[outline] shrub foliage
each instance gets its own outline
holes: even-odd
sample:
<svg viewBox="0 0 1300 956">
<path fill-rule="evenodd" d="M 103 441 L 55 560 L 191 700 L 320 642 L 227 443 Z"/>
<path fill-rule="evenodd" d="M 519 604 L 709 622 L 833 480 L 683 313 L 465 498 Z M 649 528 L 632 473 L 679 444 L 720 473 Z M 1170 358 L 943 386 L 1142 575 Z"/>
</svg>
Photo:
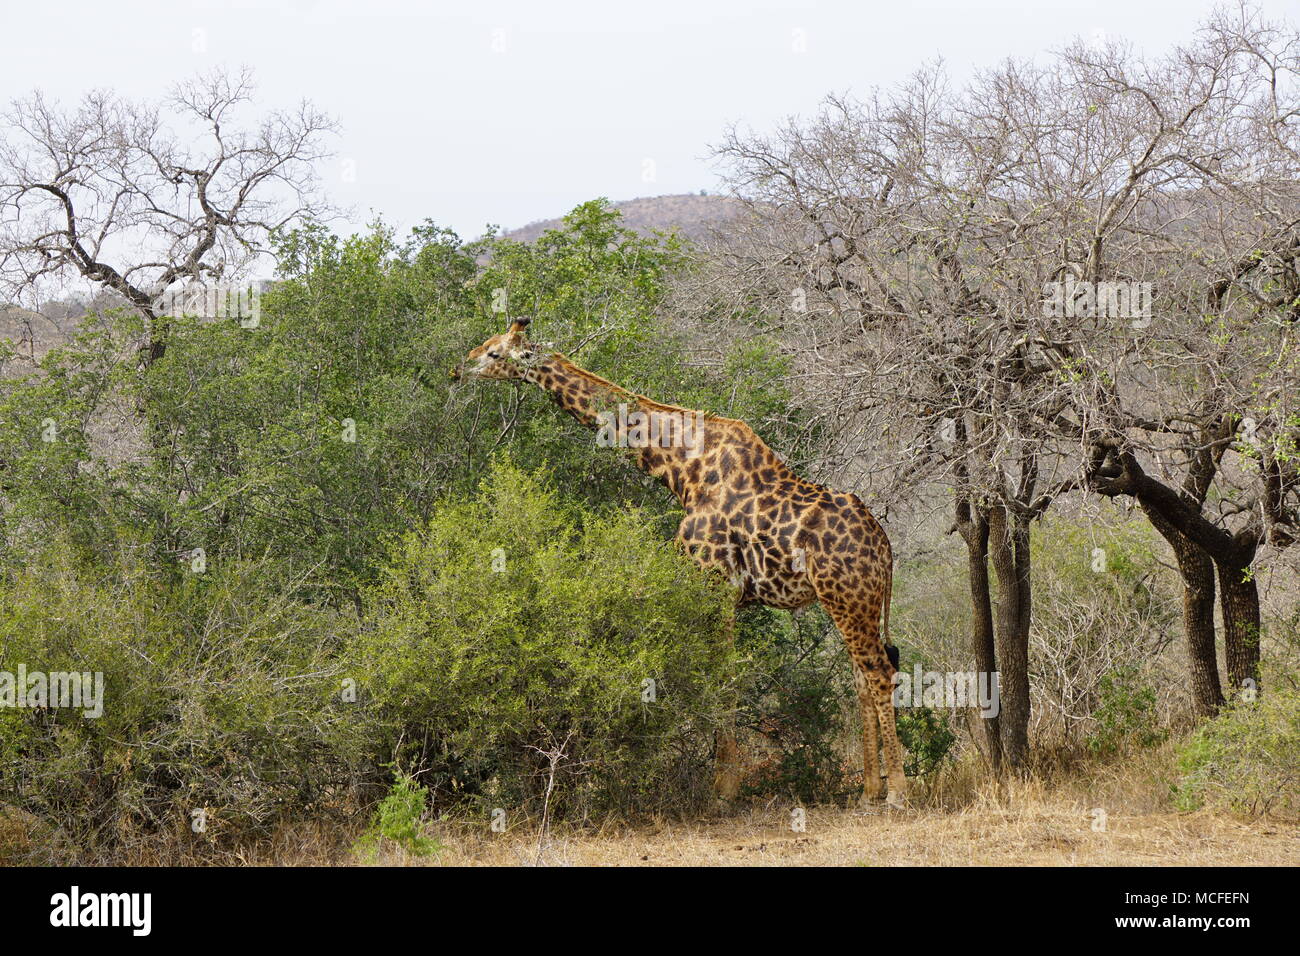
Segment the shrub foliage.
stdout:
<svg viewBox="0 0 1300 956">
<path fill-rule="evenodd" d="M 632 508 L 601 515 L 567 508 L 541 478 L 498 464 L 473 499 L 446 503 L 421 530 L 399 538 L 380 582 L 367 595 L 368 620 L 352 649 L 366 699 L 384 745 L 444 801 L 467 802 L 487 814 L 495 807 L 537 809 L 549 785 L 556 785 L 554 808 L 570 816 L 672 809 L 695 805 L 708 794 L 712 733 L 723 713 L 728 656 L 718 632 L 730 598 L 726 590 L 648 529 L 644 515 Z"/>
</svg>

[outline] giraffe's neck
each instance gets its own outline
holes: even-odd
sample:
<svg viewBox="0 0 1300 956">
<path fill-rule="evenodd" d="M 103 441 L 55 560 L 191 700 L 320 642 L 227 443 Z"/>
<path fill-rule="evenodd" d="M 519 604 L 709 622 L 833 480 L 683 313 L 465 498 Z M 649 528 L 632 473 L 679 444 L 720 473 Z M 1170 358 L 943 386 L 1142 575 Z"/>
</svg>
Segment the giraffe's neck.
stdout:
<svg viewBox="0 0 1300 956">
<path fill-rule="evenodd" d="M 529 369 L 524 378 L 551 393 L 558 405 L 585 426 L 596 430 L 596 440 L 599 445 L 628 448 L 639 468 L 662 482 L 685 504 L 687 487 L 699 469 L 698 457 L 703 449 L 708 418 L 703 412 L 661 404 L 622 388 L 579 367 L 560 354 L 555 353 L 543 358 Z"/>
<path fill-rule="evenodd" d="M 600 413 L 621 403 L 635 402 L 641 397 L 580 368 L 558 352 L 541 359 L 526 372 L 525 378 L 550 393 L 560 407 L 586 426 L 597 429 L 601 423 Z"/>
</svg>

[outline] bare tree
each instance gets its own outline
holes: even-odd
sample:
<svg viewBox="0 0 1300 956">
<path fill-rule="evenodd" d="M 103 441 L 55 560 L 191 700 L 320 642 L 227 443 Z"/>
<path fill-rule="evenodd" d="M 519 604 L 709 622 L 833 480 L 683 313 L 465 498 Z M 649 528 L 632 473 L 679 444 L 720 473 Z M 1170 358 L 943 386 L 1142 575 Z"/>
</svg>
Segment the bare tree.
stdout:
<svg viewBox="0 0 1300 956">
<path fill-rule="evenodd" d="M 1297 523 L 1296 389 L 1300 376 L 1292 329 L 1300 316 L 1300 155 L 1295 118 L 1300 114 L 1300 34 L 1265 22 L 1248 5 L 1212 16 L 1196 42 L 1154 68 L 1116 51 L 1072 51 L 1072 65 L 1089 95 L 1124 115 L 1134 143 L 1129 160 L 1131 190 L 1115 198 L 1128 206 L 1119 243 L 1102 235 L 1089 253 L 1089 265 L 1117 255 L 1156 264 L 1164 307 L 1157 328 L 1132 358 L 1129 378 L 1152 386 L 1139 392 L 1102 378 L 1119 371 L 1117 364 L 1089 362 L 1092 419 L 1072 418 L 1088 455 L 1087 486 L 1105 495 L 1128 495 L 1137 501 L 1175 551 L 1185 583 L 1184 608 L 1195 695 L 1202 713 L 1213 713 L 1221 696 L 1214 661 L 1212 564 L 1217 571 L 1228 680 L 1236 689 L 1258 680 L 1261 624 L 1254 561 L 1261 544 L 1286 547 L 1294 543 Z"/>
<path fill-rule="evenodd" d="M 1033 353 L 1044 266 L 1024 247 L 1007 215 L 1016 203 L 1016 166 L 982 144 L 936 68 L 922 72 L 896 96 L 860 103 L 835 97 L 808 130 L 791 125 L 774 137 L 730 138 L 723 150 L 735 163 L 735 180 L 752 207 L 751 232 L 726 252 L 724 262 L 749 282 L 749 295 L 772 289 L 795 305 L 781 305 L 780 319 L 815 402 L 833 408 L 830 430 L 846 460 L 857 459 L 885 481 L 879 491 L 886 501 L 914 495 L 918 483 L 933 482 L 951 487 L 957 526 L 969 549 L 973 652 L 978 670 L 1001 672 L 1002 714 L 985 725 L 990 763 L 1024 767 L 1028 754 L 1029 699 L 1028 644 L 1031 609 L 1029 549 L 1031 521 L 1076 480 L 1048 455 L 1035 430 L 1035 406 L 1051 402 L 1056 371 Z M 999 580 L 996 611 L 987 585 L 990 563 Z"/>
<path fill-rule="evenodd" d="M 785 340 L 807 399 L 826 409 L 827 469 L 854 472 L 886 501 L 905 499 L 926 483 L 951 489 L 956 521 L 969 553 L 974 655 L 980 667 L 1003 672 L 1001 730 L 990 728 L 989 757 L 1023 766 L 1027 748 L 1030 524 L 1061 495 L 1082 492 L 1133 498 L 1174 548 L 1184 580 L 1188 657 L 1200 711 L 1211 714 L 1222 700 L 1214 651 L 1214 575 L 1218 571 L 1228 676 L 1233 685 L 1258 678 L 1259 610 L 1252 565 L 1260 543 L 1288 546 L 1297 523 L 1297 354 L 1292 331 L 1300 312 L 1296 271 L 1300 220 L 1295 31 L 1263 23 L 1247 6 L 1212 18 L 1193 44 L 1151 61 L 1120 44 L 1069 46 L 1044 65 L 1008 63 L 953 93 L 939 68 L 925 69 L 901 89 L 860 101 L 833 96 L 818 116 L 765 135 L 731 133 L 719 149 L 750 216 L 736 225 L 705 279 L 724 292 L 701 295 L 706 311 L 745 315 Z M 990 563 L 998 584 L 995 606 L 986 583 Z"/>
<path fill-rule="evenodd" d="M 48 286 L 80 280 L 114 293 L 144 316 L 149 331 L 142 358 L 147 365 L 163 357 L 169 326 L 158 296 L 178 282 L 234 282 L 268 247 L 272 232 L 295 221 L 325 214 L 328 208 L 318 190 L 316 163 L 326 155 L 324 141 L 335 123 L 305 101 L 292 111 L 273 111 L 251 126 L 241 121 L 241 109 L 250 103 L 255 89 L 248 71 L 233 75 L 217 71 L 179 85 L 159 104 L 130 102 L 108 91 L 90 92 L 77 107 L 66 110 L 37 92 L 15 102 L 0 121 L 0 293 L 12 300 L 39 296 Z"/>
</svg>

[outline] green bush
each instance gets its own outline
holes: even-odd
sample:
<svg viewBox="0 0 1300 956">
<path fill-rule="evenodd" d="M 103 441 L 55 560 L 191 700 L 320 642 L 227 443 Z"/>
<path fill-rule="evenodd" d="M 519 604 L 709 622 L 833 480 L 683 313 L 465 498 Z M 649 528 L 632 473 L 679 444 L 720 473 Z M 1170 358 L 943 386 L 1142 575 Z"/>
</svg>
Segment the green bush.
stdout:
<svg viewBox="0 0 1300 956">
<path fill-rule="evenodd" d="M 905 749 L 904 762 L 904 773 L 910 777 L 924 777 L 938 769 L 947 758 L 957 738 L 951 727 L 947 713 L 936 711 L 929 707 L 922 706 L 898 710 L 897 715 L 897 731 L 900 742 Z"/>
<path fill-rule="evenodd" d="M 1112 670 L 1101 677 L 1098 706 L 1092 714 L 1096 729 L 1087 739 L 1089 749 L 1098 754 L 1112 754 L 1131 746 L 1148 747 L 1157 745 L 1167 738 L 1168 730 L 1158 725 L 1157 698 L 1155 690 L 1144 678 L 1139 668 L 1134 665 L 1125 665 Z"/>
<path fill-rule="evenodd" d="M 371 827 L 359 841 L 356 850 L 363 858 L 372 861 L 376 858 L 383 840 L 392 841 L 409 853 L 416 856 L 426 856 L 440 852 L 444 848 L 437 839 L 423 836 L 421 830 L 428 797 L 428 788 L 418 785 L 408 774 L 399 774 L 375 810 Z"/>
<path fill-rule="evenodd" d="M 765 748 L 773 758 L 762 762 L 762 772 L 749 775 L 744 790 L 750 796 L 778 795 L 809 803 L 838 800 L 862 788 L 845 769 L 843 740 L 857 730 L 857 699 L 843 642 L 827 615 L 818 605 L 797 616 L 761 605 L 744 608 L 738 619 L 737 642 L 745 663 L 742 672 L 738 726 L 749 731 L 749 740 L 760 752 Z"/>
<path fill-rule="evenodd" d="M 110 570 L 83 564 L 65 544 L 55 542 L 0 578 L 0 671 L 103 673 L 103 715 L 87 718 L 82 709 L 0 707 L 0 802 L 32 815 L 64 836 L 62 843 L 87 855 L 122 847 L 142 835 L 167 833 L 201 847 L 264 831 L 287 816 L 338 810 L 361 752 L 356 707 L 342 702 L 336 657 L 341 622 L 336 614 L 300 605 L 268 589 L 262 567 L 252 564 L 163 573 L 129 564 Z"/>
<path fill-rule="evenodd" d="M 1286 819 L 1300 818 L 1300 690 L 1281 686 L 1252 702 L 1231 703 L 1215 718 L 1205 723 L 1180 750 L 1179 763 L 1181 778 L 1175 790 L 1175 803 L 1180 809 L 1189 810 L 1204 806 L 1253 815 L 1271 815 Z"/>
<path fill-rule="evenodd" d="M 761 338 L 727 354 L 721 370 L 689 362 L 687 335 L 666 327 L 658 311 L 672 273 L 686 266 L 679 241 L 643 236 L 620 224 L 618 212 L 599 200 L 581 205 L 533 245 L 495 237 L 468 244 L 434 225 L 420 226 L 403 242 L 381 223 L 347 239 L 316 226 L 278 237 L 278 280 L 261 298 L 260 324 L 248 329 L 236 321 L 176 318 L 169 323 L 167 353 L 145 370 L 136 357 L 143 321 L 127 309 L 87 317 L 73 340 L 42 357 L 38 371 L 24 378 L 0 376 L 0 459 L 5 469 L 4 518 L 36 536 L 59 527 L 111 563 L 118 543 L 111 534 L 124 526 L 153 548 L 152 561 L 197 546 L 226 561 L 270 558 L 285 587 L 304 568 L 314 568 L 312 601 L 353 608 L 384 557 L 383 540 L 428 521 L 436 504 L 451 494 L 471 495 L 495 452 L 505 447 L 529 470 L 549 461 L 567 497 L 597 509 L 626 500 L 661 515 L 675 506 L 667 492 L 561 412 L 542 389 L 515 384 L 449 381 L 447 371 L 487 337 L 504 331 L 500 294 L 512 315 L 536 312 L 535 335 L 602 376 L 661 400 L 750 419 L 772 440 L 800 434 L 798 408 L 782 380 L 789 362 Z M 0 341 L 0 362 L 14 353 L 13 346 Z"/>
<path fill-rule="evenodd" d="M 673 809 L 698 803 L 707 796 L 713 732 L 723 711 L 728 657 L 719 633 L 727 592 L 648 529 L 645 515 L 635 510 L 576 515 L 563 507 L 545 479 L 499 463 L 484 480 L 478 497 L 446 501 L 423 529 L 397 539 L 380 583 L 367 593 L 368 624 L 352 649 L 353 663 L 387 757 L 419 774 L 440 801 L 471 806 L 486 814 L 494 808 L 535 810 L 553 777 L 553 810 L 567 816 Z"/>
</svg>

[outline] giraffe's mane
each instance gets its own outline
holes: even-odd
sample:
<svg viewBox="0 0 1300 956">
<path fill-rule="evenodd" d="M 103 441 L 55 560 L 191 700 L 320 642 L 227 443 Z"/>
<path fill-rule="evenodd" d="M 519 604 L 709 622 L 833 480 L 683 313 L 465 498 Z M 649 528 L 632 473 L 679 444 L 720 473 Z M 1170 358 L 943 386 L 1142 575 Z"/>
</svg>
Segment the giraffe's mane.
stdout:
<svg viewBox="0 0 1300 956">
<path fill-rule="evenodd" d="M 597 385 L 605 387 L 614 392 L 636 400 L 638 404 L 657 411 L 676 412 L 703 415 L 706 421 L 710 421 L 725 425 L 745 425 L 745 423 L 735 419 L 726 418 L 707 411 L 697 410 L 658 401 L 625 388 L 595 374 L 578 365 L 567 356 L 556 351 L 550 357 L 567 367 L 568 371 Z"/>
</svg>

